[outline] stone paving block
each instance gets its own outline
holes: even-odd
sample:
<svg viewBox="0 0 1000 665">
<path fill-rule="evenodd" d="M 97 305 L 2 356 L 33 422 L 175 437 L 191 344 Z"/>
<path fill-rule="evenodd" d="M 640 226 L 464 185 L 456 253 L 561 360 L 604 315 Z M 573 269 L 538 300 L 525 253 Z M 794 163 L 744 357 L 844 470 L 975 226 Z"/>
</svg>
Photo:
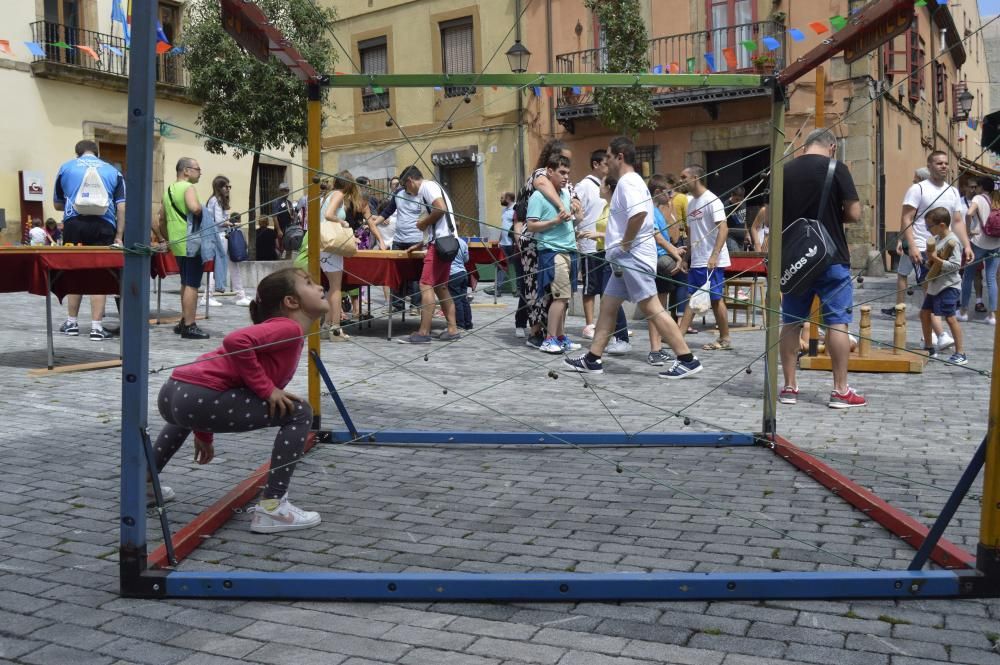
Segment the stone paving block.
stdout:
<svg viewBox="0 0 1000 665">
<path fill-rule="evenodd" d="M 797 626 L 780 625 L 761 622 L 754 622 L 747 633 L 748 637 L 823 646 L 841 648 L 845 646 L 845 637 L 843 633 L 828 630 L 808 628 Z"/>
<path fill-rule="evenodd" d="M 167 642 L 171 646 L 233 658 L 241 658 L 262 646 L 260 642 L 252 640 L 234 637 L 220 632 L 210 632 L 206 630 L 190 630 Z M 217 626 L 209 624 L 204 627 L 218 628 Z"/>
<path fill-rule="evenodd" d="M 107 643 L 118 638 L 115 634 L 96 630 L 83 626 L 62 624 L 49 626 L 34 632 L 30 637 L 31 639 L 53 643 L 88 651 L 93 651 Z"/>
<path fill-rule="evenodd" d="M 673 665 L 718 665 L 722 662 L 725 655 L 723 652 L 638 640 L 632 640 L 621 654 L 641 660 L 647 660 L 659 663 L 669 663 Z"/>
<path fill-rule="evenodd" d="M 43 627 L 54 623 L 50 620 L 7 611 L 0 608 L 0 627 L 2 627 L 2 632 L 8 635 L 21 636 L 26 636 Z"/>
<path fill-rule="evenodd" d="M 458 651 L 463 649 L 473 642 L 476 637 L 442 630 L 436 630 L 411 626 L 396 626 L 381 636 L 381 639 L 394 641 L 409 645 L 424 646 L 433 646 L 448 651 Z"/>
<path fill-rule="evenodd" d="M 832 662 L 844 665 L 889 665 L 889 655 L 858 651 L 846 651 L 842 649 L 832 649 L 825 647 L 793 643 L 789 645 L 788 650 L 785 654 L 787 658 L 826 665 Z"/>
<path fill-rule="evenodd" d="M 659 642 L 675 644 L 686 644 L 692 634 L 691 630 L 680 627 L 668 626 L 660 624 L 652 624 L 614 619 L 608 619 L 603 621 L 592 630 L 594 632 L 602 634 L 652 642 Z M 580 629 L 575 623 L 573 629 Z"/>
<path fill-rule="evenodd" d="M 983 632 L 975 632 L 928 628 L 920 626 L 906 625 L 894 625 L 892 629 L 892 636 L 903 639 L 951 645 L 955 647 L 968 647 L 981 650 L 989 650 L 994 647 Z"/>
<path fill-rule="evenodd" d="M 466 653 L 426 648 L 417 648 L 407 653 L 399 662 L 402 665 L 498 665 L 499 659 L 476 656 Z"/>
<path fill-rule="evenodd" d="M 99 652 L 106 655 L 148 665 L 173 665 L 191 654 L 188 650 L 167 646 L 161 642 L 141 641 L 137 639 L 122 637 L 99 648 Z"/>
<path fill-rule="evenodd" d="M 42 642 L 26 639 L 15 638 L 5 635 L 0 640 L 0 658 L 15 658 L 24 654 L 35 651 L 47 645 Z"/>
<path fill-rule="evenodd" d="M 121 616 L 101 626 L 102 630 L 109 633 L 133 637 L 140 636 L 150 641 L 167 641 L 187 631 L 189 627 L 167 621 L 152 621 L 143 617 Z"/>
<path fill-rule="evenodd" d="M 527 640 L 539 631 L 539 626 L 523 624 L 514 621 L 495 621 L 470 617 L 461 617 L 456 619 L 449 625 L 449 629 L 459 632 L 482 636 L 486 636 L 512 640 Z"/>
<path fill-rule="evenodd" d="M 696 632 L 687 643 L 687 646 L 709 650 L 728 652 L 734 652 L 765 657 L 780 657 L 784 655 L 786 648 L 782 642 L 725 635 L 712 635 L 702 632 Z"/>
<path fill-rule="evenodd" d="M 975 665 L 1000 665 L 1000 653 L 993 649 L 986 651 L 965 647 L 957 646 L 950 649 L 950 656 L 951 662 Z"/>
<path fill-rule="evenodd" d="M 582 651 L 588 651 L 600 654 L 620 654 L 629 641 L 624 638 L 596 635 L 591 635 L 577 631 L 546 627 L 537 633 L 531 638 L 532 642 L 568 648 L 572 649 L 577 652 Z"/>
<path fill-rule="evenodd" d="M 178 665 L 242 665 L 245 661 L 207 653 L 196 653 L 178 662 Z"/>
<path fill-rule="evenodd" d="M 554 665 L 567 653 L 565 649 L 543 645 L 526 643 L 489 637 L 480 637 L 467 648 L 468 652 L 477 655 L 496 658 L 514 659 L 528 663 L 537 663 Z"/>
<path fill-rule="evenodd" d="M 948 659 L 948 651 L 944 645 L 910 640 L 904 640 L 891 637 L 885 638 L 869 635 L 852 634 L 847 637 L 846 648 L 851 650 L 876 652 L 892 655 L 899 655 L 929 659 L 937 659 L 943 662 Z"/>
<path fill-rule="evenodd" d="M 563 658 L 559 661 L 562 665 L 653 665 L 653 661 L 642 660 L 642 661 L 631 658 L 609 656 L 604 654 L 578 651 L 570 651 L 565 654 Z"/>
<path fill-rule="evenodd" d="M 77 665 L 107 665 L 113 661 L 111 657 L 56 645 L 50 644 L 38 650 L 21 657 L 22 661 L 34 665 L 63 665 L 70 663 Z"/>
</svg>

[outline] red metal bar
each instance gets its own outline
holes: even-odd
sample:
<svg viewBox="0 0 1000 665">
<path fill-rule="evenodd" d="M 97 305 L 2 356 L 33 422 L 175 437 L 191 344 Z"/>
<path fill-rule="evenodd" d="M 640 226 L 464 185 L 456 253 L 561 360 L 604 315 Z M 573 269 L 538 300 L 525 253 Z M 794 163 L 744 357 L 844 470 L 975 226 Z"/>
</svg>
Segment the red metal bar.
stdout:
<svg viewBox="0 0 1000 665">
<path fill-rule="evenodd" d="M 321 76 L 280 31 L 271 24 L 264 13 L 255 3 L 244 0 L 220 0 L 224 27 L 243 47 L 260 59 L 265 60 L 270 55 L 277 58 L 299 79 L 306 82 L 316 83 L 320 81 Z"/>
<path fill-rule="evenodd" d="M 925 526 L 900 509 L 894 507 L 873 493 L 792 444 L 781 436 L 775 436 L 773 452 L 787 461 L 839 496 L 915 549 L 919 548 L 927 537 L 930 528 Z M 976 557 L 950 541 L 942 538 L 931 554 L 931 560 L 946 569 L 975 569 Z"/>
<path fill-rule="evenodd" d="M 198 515 L 188 524 L 173 534 L 173 545 L 178 563 L 200 546 L 205 539 L 213 534 L 231 518 L 235 510 L 249 502 L 259 491 L 260 484 L 267 476 L 270 462 L 266 462 L 257 469 L 220 499 Z M 165 545 L 161 545 L 148 556 L 147 563 L 150 568 L 164 568 L 169 566 Z M 315 432 L 309 432 L 303 453 L 308 452 L 315 444 Z"/>
</svg>

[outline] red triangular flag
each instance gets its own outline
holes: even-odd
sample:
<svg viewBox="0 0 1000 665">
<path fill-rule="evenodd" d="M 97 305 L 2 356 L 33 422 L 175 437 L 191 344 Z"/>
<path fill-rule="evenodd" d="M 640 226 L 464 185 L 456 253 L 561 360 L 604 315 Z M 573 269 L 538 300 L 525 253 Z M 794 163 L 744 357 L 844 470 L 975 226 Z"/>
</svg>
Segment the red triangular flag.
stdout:
<svg viewBox="0 0 1000 665">
<path fill-rule="evenodd" d="M 92 59 L 96 60 L 100 59 L 97 53 L 90 47 L 81 45 L 76 45 L 77 50 L 78 50 L 88 54 Z"/>
<path fill-rule="evenodd" d="M 13 53 L 10 46 L 10 42 L 7 40 L 0 40 L 0 51 L 1 51 L 9 55 L 13 55 Z"/>
<path fill-rule="evenodd" d="M 551 87 L 545 87 L 544 92 L 545 92 L 545 96 L 550 97 L 554 96 L 553 95 L 553 91 Z"/>
<path fill-rule="evenodd" d="M 827 27 L 824 23 L 816 21 L 809 24 L 809 26 L 817 35 L 822 34 L 828 31 Z"/>
<path fill-rule="evenodd" d="M 162 42 L 157 42 L 156 47 L 156 54 L 161 55 L 171 50 L 172 46 L 170 44 Z"/>
</svg>

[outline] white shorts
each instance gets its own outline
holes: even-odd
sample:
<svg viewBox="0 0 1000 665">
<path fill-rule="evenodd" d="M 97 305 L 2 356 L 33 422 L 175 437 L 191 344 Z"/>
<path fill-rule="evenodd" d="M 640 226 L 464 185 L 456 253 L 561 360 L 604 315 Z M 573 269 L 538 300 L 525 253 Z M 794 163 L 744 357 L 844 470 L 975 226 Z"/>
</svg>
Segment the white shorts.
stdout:
<svg viewBox="0 0 1000 665">
<path fill-rule="evenodd" d="M 604 295 L 623 299 L 633 303 L 638 303 L 657 295 L 656 275 L 655 268 L 650 268 L 630 254 L 620 253 L 608 261 L 612 263 L 613 273 L 604 289 Z"/>
<path fill-rule="evenodd" d="M 325 273 L 342 272 L 344 268 L 344 258 L 341 256 L 336 254 L 321 252 L 320 255 L 320 265 L 321 271 Z"/>
</svg>

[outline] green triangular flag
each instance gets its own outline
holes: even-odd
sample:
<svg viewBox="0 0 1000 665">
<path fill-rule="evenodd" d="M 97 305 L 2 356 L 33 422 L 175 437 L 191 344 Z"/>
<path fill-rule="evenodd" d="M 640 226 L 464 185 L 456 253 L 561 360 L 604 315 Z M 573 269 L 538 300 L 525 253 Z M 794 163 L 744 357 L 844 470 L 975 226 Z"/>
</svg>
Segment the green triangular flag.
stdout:
<svg viewBox="0 0 1000 665">
<path fill-rule="evenodd" d="M 687 73 L 694 73 L 697 61 L 695 57 L 691 57 L 686 59 L 686 65 Z"/>
<path fill-rule="evenodd" d="M 829 18 L 832 27 L 836 30 L 840 30 L 847 26 L 847 20 L 845 17 L 838 15 Z"/>
<path fill-rule="evenodd" d="M 382 87 L 376 86 L 371 88 L 373 89 L 372 90 L 373 94 L 381 94 L 385 91 Z"/>
<path fill-rule="evenodd" d="M 922 7 L 927 5 L 927 4 L 926 0 L 917 0 L 914 4 L 915 7 Z"/>
<path fill-rule="evenodd" d="M 752 40 L 741 41 L 741 45 L 748 51 L 751 52 L 755 51 L 758 47 L 756 41 Z"/>
<path fill-rule="evenodd" d="M 72 49 L 73 47 L 67 43 L 66 43 L 62 41 L 60 41 L 56 42 L 50 43 L 51 46 L 54 46 L 67 49 Z"/>
</svg>

